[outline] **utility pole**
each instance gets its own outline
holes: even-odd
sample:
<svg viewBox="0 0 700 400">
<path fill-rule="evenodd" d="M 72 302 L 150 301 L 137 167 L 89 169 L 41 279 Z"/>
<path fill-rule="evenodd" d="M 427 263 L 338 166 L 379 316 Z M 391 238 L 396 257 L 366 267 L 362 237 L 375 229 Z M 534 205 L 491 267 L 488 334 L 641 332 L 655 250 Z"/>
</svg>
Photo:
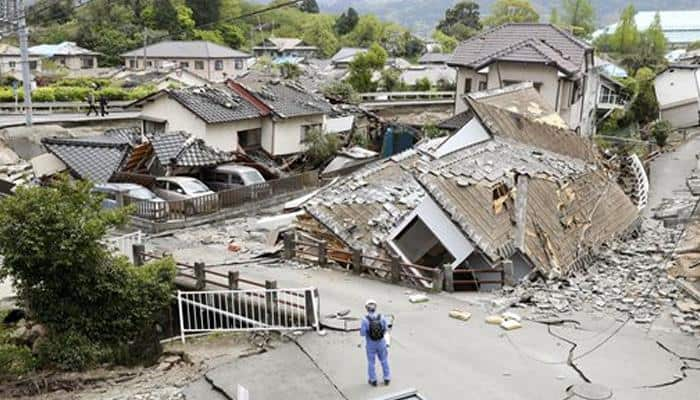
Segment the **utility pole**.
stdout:
<svg viewBox="0 0 700 400">
<path fill-rule="evenodd" d="M 32 111 L 30 67 L 28 49 L 28 36 L 24 5 L 23 0 L 16 0 L 17 28 L 19 37 L 20 45 L 22 72 L 22 78 L 24 90 L 25 122 L 27 126 L 32 126 Z"/>
</svg>

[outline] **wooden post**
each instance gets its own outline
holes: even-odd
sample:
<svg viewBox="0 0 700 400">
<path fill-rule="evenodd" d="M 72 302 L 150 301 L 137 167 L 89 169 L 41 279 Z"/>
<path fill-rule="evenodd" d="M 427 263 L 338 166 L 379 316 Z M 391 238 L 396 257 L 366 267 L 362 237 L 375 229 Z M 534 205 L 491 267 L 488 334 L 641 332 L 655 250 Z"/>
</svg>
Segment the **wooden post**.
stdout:
<svg viewBox="0 0 700 400">
<path fill-rule="evenodd" d="M 454 272 L 451 265 L 447 264 L 443 266 L 444 276 L 444 287 L 447 292 L 452 293 L 454 292 L 454 276 L 453 272 Z"/>
<path fill-rule="evenodd" d="M 240 275 L 239 271 L 229 271 L 228 274 L 228 286 L 229 290 L 239 290 L 239 275 Z"/>
<path fill-rule="evenodd" d="M 137 266 L 142 266 L 145 262 L 145 246 L 142 244 L 134 244 L 132 245 L 132 249 L 134 264 Z"/>
<path fill-rule="evenodd" d="M 206 286 L 206 277 L 205 264 L 202 262 L 195 262 L 194 267 L 194 272 L 196 279 L 196 284 L 195 288 L 198 290 L 204 290 Z"/>
<path fill-rule="evenodd" d="M 276 312 L 277 293 L 270 290 L 277 289 L 277 282 L 275 281 L 265 280 L 265 289 L 267 289 L 265 293 L 266 317 L 266 324 L 270 325 L 274 325 Z"/>
<path fill-rule="evenodd" d="M 436 292 L 440 292 L 441 291 L 443 287 L 444 277 L 444 270 L 441 268 L 435 268 L 433 271 L 432 291 Z"/>
<path fill-rule="evenodd" d="M 319 266 L 323 268 L 327 266 L 327 243 L 324 241 L 320 241 L 318 245 L 318 262 Z"/>
<path fill-rule="evenodd" d="M 390 256 L 391 264 L 390 262 L 391 268 L 391 272 L 390 276 L 391 280 L 392 283 L 397 284 L 401 281 L 401 271 L 402 265 L 401 267 L 400 259 L 396 256 L 391 255 L 393 256 Z"/>
<path fill-rule="evenodd" d="M 314 311 L 313 296 L 312 290 L 307 290 L 304 292 L 305 302 L 305 317 L 306 327 L 316 327 L 316 316 Z"/>
<path fill-rule="evenodd" d="M 358 249 L 359 250 L 352 250 L 352 268 L 354 273 L 358 275 L 362 273 L 362 250 Z"/>
<path fill-rule="evenodd" d="M 290 260 L 295 257 L 295 249 L 294 232 L 284 232 L 283 235 L 284 250 L 283 253 L 285 259 Z"/>
</svg>

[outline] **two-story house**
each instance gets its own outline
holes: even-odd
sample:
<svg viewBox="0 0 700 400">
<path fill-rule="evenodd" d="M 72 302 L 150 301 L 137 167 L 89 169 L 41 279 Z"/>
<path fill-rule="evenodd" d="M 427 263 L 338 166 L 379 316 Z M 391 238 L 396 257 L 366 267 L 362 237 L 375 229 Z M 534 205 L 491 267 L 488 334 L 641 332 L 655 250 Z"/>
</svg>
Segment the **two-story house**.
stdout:
<svg viewBox="0 0 700 400">
<path fill-rule="evenodd" d="M 296 38 L 287 38 L 271 37 L 264 40 L 260 45 L 253 47 L 253 52 L 256 57 L 268 56 L 274 58 L 298 57 L 303 58 L 311 58 L 315 56 L 318 51 L 318 47 L 307 45 L 303 40 Z"/>
<path fill-rule="evenodd" d="M 248 61 L 252 58 L 249 54 L 207 41 L 164 41 L 121 54 L 125 67 L 132 70 L 147 69 L 157 70 L 178 67 L 186 69 L 211 82 L 222 82 L 230 78 L 234 78 L 245 73 L 248 69 Z"/>
<path fill-rule="evenodd" d="M 64 42 L 56 44 L 43 44 L 34 46 L 29 48 L 30 53 L 34 54 L 53 61 L 59 66 L 68 69 L 69 71 L 92 70 L 98 68 L 98 57 L 100 53 L 77 46 L 75 42 Z"/>
<path fill-rule="evenodd" d="M 465 94 L 482 90 L 499 88 L 526 81 L 532 82 L 547 104 L 564 118 L 570 128 L 584 135 L 590 135 L 594 129 L 596 101 L 595 96 L 597 88 L 592 86 L 586 76 L 594 65 L 594 48 L 564 30 L 550 24 L 523 23 L 521 24 L 506 24 L 486 31 L 463 42 L 457 47 L 447 64 L 457 69 L 455 113 L 458 114 L 468 109 Z"/>
</svg>

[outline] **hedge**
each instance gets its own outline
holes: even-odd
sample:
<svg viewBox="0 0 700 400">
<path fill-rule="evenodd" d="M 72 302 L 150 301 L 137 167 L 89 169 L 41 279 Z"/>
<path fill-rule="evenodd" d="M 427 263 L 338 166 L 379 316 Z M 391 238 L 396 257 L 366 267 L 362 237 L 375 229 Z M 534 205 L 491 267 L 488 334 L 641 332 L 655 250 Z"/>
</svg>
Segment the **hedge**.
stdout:
<svg viewBox="0 0 700 400">
<path fill-rule="evenodd" d="M 97 91 L 94 91 L 88 87 L 74 86 L 55 86 L 39 87 L 32 92 L 32 100 L 36 102 L 81 102 L 86 101 L 88 96 L 92 90 L 95 94 L 96 101 L 100 96 L 104 96 L 110 101 L 119 101 L 136 100 L 146 96 L 156 91 L 155 87 L 151 85 L 144 85 L 128 90 L 118 87 L 105 87 Z M 14 102 L 15 100 L 12 88 L 6 87 L 0 87 L 0 102 Z M 22 102 L 24 97 L 22 88 L 17 88 L 18 101 Z"/>
</svg>

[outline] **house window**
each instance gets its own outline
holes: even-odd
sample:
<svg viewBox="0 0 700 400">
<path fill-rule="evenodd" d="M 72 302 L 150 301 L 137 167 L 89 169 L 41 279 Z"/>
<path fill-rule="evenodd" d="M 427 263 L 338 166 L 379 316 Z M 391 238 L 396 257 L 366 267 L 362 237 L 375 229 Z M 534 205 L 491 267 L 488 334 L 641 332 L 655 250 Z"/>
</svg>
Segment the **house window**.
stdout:
<svg viewBox="0 0 700 400">
<path fill-rule="evenodd" d="M 224 64 L 223 60 L 215 60 L 215 70 L 218 71 L 222 71 L 224 68 Z"/>
<path fill-rule="evenodd" d="M 487 82 L 485 81 L 479 81 L 478 86 L 478 91 L 483 91 L 487 89 Z"/>
<path fill-rule="evenodd" d="M 469 93 L 471 92 L 472 84 L 472 79 L 468 78 L 466 79 L 465 80 L 464 89 L 464 93 Z"/>
<path fill-rule="evenodd" d="M 94 59 L 91 57 L 82 57 L 81 60 L 81 68 L 84 69 L 90 69 L 94 68 Z"/>
<path fill-rule="evenodd" d="M 300 143 L 304 144 L 308 142 L 310 132 L 317 130 L 320 131 L 321 129 L 321 124 L 316 124 L 312 125 L 305 125 L 301 127 L 301 134 Z"/>
<path fill-rule="evenodd" d="M 130 60 L 129 61 L 129 68 L 134 69 L 138 68 L 138 62 L 136 60 L 132 59 Z"/>
<path fill-rule="evenodd" d="M 185 61 L 181 62 L 180 63 L 180 67 L 183 68 L 189 68 L 189 62 L 183 62 Z"/>
<path fill-rule="evenodd" d="M 153 67 L 153 62 L 151 61 L 147 61 L 146 64 L 147 67 Z"/>
<path fill-rule="evenodd" d="M 66 65 L 66 58 L 63 58 L 63 57 L 59 59 L 59 63 L 64 66 Z"/>
<path fill-rule="evenodd" d="M 577 81 L 573 83 L 572 94 L 570 104 L 572 105 L 578 101 L 578 100 L 581 96 L 581 90 L 580 81 Z"/>
<path fill-rule="evenodd" d="M 498 183 L 493 189 L 493 208 L 495 214 L 499 214 L 503 210 L 504 206 L 509 197 L 509 191 L 506 185 L 502 183 Z"/>
<path fill-rule="evenodd" d="M 38 66 L 38 65 L 37 61 L 29 61 L 30 70 L 36 70 Z"/>
<path fill-rule="evenodd" d="M 9 63 L 9 67 L 14 69 L 16 66 L 16 62 L 14 61 L 10 61 Z"/>
<path fill-rule="evenodd" d="M 204 62 L 202 61 L 195 61 L 194 66 L 196 70 L 203 70 L 204 68 Z"/>
<path fill-rule="evenodd" d="M 261 147 L 261 129 L 252 129 L 238 132 L 238 139 L 239 145 L 243 148 L 247 150 L 252 149 L 256 149 Z"/>
<path fill-rule="evenodd" d="M 244 64 L 243 60 L 241 60 L 237 59 L 236 61 L 235 59 L 235 69 L 239 70 L 244 68 Z"/>
</svg>

